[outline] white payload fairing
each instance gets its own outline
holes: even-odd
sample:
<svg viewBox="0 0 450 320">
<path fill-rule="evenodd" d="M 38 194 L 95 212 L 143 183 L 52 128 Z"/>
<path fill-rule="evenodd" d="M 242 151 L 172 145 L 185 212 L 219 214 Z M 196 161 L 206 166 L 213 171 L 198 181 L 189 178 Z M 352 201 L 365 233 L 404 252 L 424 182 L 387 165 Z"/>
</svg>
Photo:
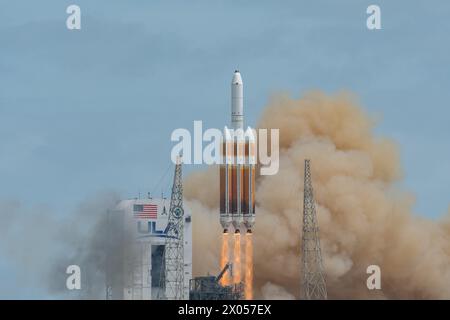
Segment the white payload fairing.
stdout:
<svg viewBox="0 0 450 320">
<path fill-rule="evenodd" d="M 224 139 L 222 143 L 222 162 L 220 168 L 220 221 L 225 233 L 229 230 L 232 224 L 236 232 L 240 232 L 241 227 L 245 227 L 248 232 L 252 232 L 252 228 L 255 220 L 255 176 L 256 154 L 256 141 L 254 131 L 249 127 L 244 132 L 243 97 L 243 84 L 241 76 L 237 69 L 233 76 L 231 87 L 231 128 L 224 127 Z"/>
<path fill-rule="evenodd" d="M 235 130 L 239 129 L 243 130 L 244 125 L 243 118 L 244 118 L 243 113 L 243 85 L 242 78 L 238 70 L 236 70 L 233 76 L 231 86 L 231 127 Z"/>
</svg>

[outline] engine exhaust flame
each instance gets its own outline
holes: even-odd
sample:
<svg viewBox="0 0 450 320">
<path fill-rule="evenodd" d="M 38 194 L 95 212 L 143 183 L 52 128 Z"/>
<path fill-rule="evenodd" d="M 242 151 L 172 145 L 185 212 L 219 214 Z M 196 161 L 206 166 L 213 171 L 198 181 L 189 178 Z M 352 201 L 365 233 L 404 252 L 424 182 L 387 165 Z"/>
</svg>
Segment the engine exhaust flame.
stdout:
<svg viewBox="0 0 450 320">
<path fill-rule="evenodd" d="M 246 245 L 245 257 L 245 299 L 248 300 L 252 300 L 253 298 L 253 243 L 252 234 L 251 232 L 247 232 L 245 241 Z"/>
<path fill-rule="evenodd" d="M 233 274 L 233 283 L 237 284 L 241 282 L 241 234 L 237 231 L 234 235 L 234 253 Z"/>
</svg>

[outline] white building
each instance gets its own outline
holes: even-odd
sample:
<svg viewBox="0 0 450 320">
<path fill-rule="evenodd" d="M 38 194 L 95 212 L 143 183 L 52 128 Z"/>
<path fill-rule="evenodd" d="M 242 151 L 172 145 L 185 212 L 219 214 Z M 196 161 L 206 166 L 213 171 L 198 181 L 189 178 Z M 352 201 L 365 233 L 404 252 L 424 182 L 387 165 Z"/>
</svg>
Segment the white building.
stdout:
<svg viewBox="0 0 450 320">
<path fill-rule="evenodd" d="M 120 281 L 111 285 L 111 298 L 115 299 L 138 300 L 158 299 L 161 293 L 161 283 L 164 279 L 164 266 L 163 255 L 166 235 L 165 230 L 167 225 L 170 203 L 170 199 L 135 199 L 120 201 L 113 212 L 114 216 L 123 221 L 124 228 L 130 236 L 129 245 L 124 246 L 123 261 L 123 276 Z M 184 279 L 185 299 L 189 298 L 189 281 L 192 277 L 192 229 L 191 214 L 188 209 L 184 207 Z"/>
</svg>

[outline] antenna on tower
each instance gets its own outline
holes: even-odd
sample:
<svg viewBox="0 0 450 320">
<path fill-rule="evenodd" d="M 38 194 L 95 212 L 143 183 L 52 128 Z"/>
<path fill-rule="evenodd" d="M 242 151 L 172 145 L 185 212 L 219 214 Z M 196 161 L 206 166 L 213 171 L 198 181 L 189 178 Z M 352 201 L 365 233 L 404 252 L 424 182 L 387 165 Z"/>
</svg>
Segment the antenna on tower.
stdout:
<svg viewBox="0 0 450 320">
<path fill-rule="evenodd" d="M 301 290 L 300 298 L 307 300 L 327 300 L 327 293 L 322 260 L 320 244 L 319 231 L 315 207 L 310 167 L 310 160 L 305 159 L 304 186 L 303 219 L 302 250 Z"/>
</svg>

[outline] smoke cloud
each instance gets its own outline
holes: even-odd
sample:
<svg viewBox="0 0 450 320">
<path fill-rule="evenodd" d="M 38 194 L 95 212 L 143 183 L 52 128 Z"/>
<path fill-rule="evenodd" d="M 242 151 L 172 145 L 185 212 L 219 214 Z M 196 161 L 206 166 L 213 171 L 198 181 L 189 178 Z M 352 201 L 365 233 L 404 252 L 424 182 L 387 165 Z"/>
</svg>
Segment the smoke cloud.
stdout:
<svg viewBox="0 0 450 320">
<path fill-rule="evenodd" d="M 126 240 L 127 233 L 123 234 L 116 232 L 121 226 L 120 221 L 112 219 L 108 220 L 107 211 L 115 206 L 119 198 L 117 194 L 110 192 L 96 195 L 82 202 L 73 212 L 56 214 L 51 208 L 42 206 L 29 208 L 17 201 L 4 201 L 0 203 L 0 251 L 3 257 L 7 257 L 18 275 L 17 287 L 34 287 L 47 297 L 73 299 L 105 299 L 105 275 L 108 270 L 114 275 L 120 274 L 123 266 L 123 258 L 121 254 L 126 251 L 132 252 L 129 248 L 125 248 L 130 242 Z M 66 287 L 66 268 L 73 264 L 80 266 L 81 270 L 81 290 L 69 291 Z M 8 299 L 20 297 L 2 294 Z M 112 279 L 113 282 L 121 279 Z"/>
<path fill-rule="evenodd" d="M 392 141 L 374 136 L 375 121 L 365 113 L 351 94 L 345 93 L 329 96 L 319 92 L 312 92 L 300 99 L 295 99 L 286 95 L 276 96 L 270 101 L 259 122 L 259 128 L 280 128 L 280 168 L 278 174 L 271 176 L 258 176 L 257 181 L 257 217 L 254 233 L 254 264 L 255 298 L 272 298 L 279 293 L 286 298 L 298 298 L 300 290 L 300 273 L 304 159 L 311 159 L 311 167 L 328 293 L 330 299 L 348 298 L 357 299 L 433 299 L 450 299 L 450 219 L 446 218 L 441 221 L 434 221 L 418 216 L 413 212 L 414 196 L 398 187 L 402 174 L 397 146 Z M 218 168 L 209 168 L 204 171 L 195 172 L 186 179 L 185 194 L 194 216 L 194 274 L 205 274 L 219 269 L 221 232 L 218 220 L 219 185 Z M 370 265 L 378 265 L 381 269 L 381 290 L 368 290 L 366 268 Z"/>
</svg>

